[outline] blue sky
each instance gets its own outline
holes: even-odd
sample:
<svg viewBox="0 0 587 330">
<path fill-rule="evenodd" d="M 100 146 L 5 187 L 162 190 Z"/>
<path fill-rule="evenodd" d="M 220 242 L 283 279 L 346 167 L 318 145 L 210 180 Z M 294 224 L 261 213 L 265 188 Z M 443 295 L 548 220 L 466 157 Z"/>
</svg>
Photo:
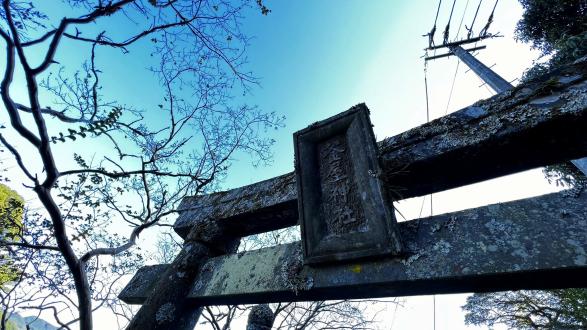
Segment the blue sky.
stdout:
<svg viewBox="0 0 587 330">
<path fill-rule="evenodd" d="M 244 29 L 255 37 L 249 50 L 249 60 L 255 74 L 261 78 L 261 87 L 247 97 L 247 101 L 287 116 L 286 127 L 278 132 L 274 166 L 227 180 L 227 186 L 237 186 L 250 183 L 288 171 L 293 168 L 293 147 L 291 134 L 313 122 L 324 119 L 363 101 L 371 108 L 375 132 L 379 139 L 399 133 L 424 122 L 426 118 L 423 64 L 421 57 L 427 41 L 421 35 L 429 31 L 433 23 L 437 3 L 433 1 L 272 1 L 267 3 L 272 10 L 268 16 L 246 15 Z M 530 52 L 526 46 L 513 42 L 511 33 L 521 11 L 516 0 L 502 1 L 497 9 L 493 32 L 501 32 L 505 37 L 487 41 L 488 49 L 479 53 L 479 58 L 490 64 L 499 63 L 494 69 L 510 80 L 519 76 L 537 54 Z M 452 80 L 457 63 L 455 58 L 437 60 L 429 64 L 430 109 L 432 119 L 444 115 Z M 461 65 L 448 111 L 450 112 L 493 94 L 484 88 L 476 88 L 481 84 L 472 72 L 466 73 Z M 483 2 L 476 26 L 481 27 L 486 21 L 494 2 Z M 440 37 L 452 2 L 445 1 L 439 19 L 437 36 Z M 451 31 L 456 32 L 466 1 L 457 1 Z M 469 23 L 473 16 L 477 1 L 470 1 L 464 25 Z"/>
<path fill-rule="evenodd" d="M 270 133 L 276 141 L 273 165 L 254 169 L 245 156 L 234 164 L 223 186 L 229 188 L 246 185 L 294 170 L 292 134 L 316 121 L 322 120 L 361 102 L 369 106 L 376 136 L 380 139 L 400 133 L 426 122 L 423 51 L 427 41 L 420 36 L 431 29 L 436 11 L 437 1 L 364 0 L 280 1 L 273 0 L 264 2 L 273 12 L 263 17 L 257 8 L 248 9 L 243 20 L 243 31 L 253 37 L 248 53 L 248 67 L 260 80 L 260 85 L 244 96 L 237 97 L 235 101 L 249 103 L 287 117 L 285 128 Z M 152 64 L 143 44 L 133 48 L 132 56 L 106 49 L 100 50 L 105 68 L 103 81 L 110 97 L 123 103 L 146 108 L 155 108 L 162 98 L 157 82 L 144 68 Z M 544 193 L 553 190 L 544 181 L 539 170 L 435 195 L 435 213 L 443 212 Z M 480 52 L 477 57 L 488 65 L 498 64 L 493 68 L 508 80 L 517 79 L 539 54 L 513 40 L 513 29 L 522 12 L 517 0 L 501 0 L 490 32 L 500 32 L 504 37 L 486 41 L 487 49 Z M 472 72 L 466 73 L 463 65 L 459 65 L 450 104 L 448 100 L 458 61 L 453 57 L 428 63 L 430 109 L 431 117 L 436 118 L 492 95 Z M 397 311 L 394 329 L 432 329 L 432 297 L 408 298 L 405 307 Z M 437 298 L 437 329 L 464 329 L 460 308 L 463 299 L 463 295 Z M 417 217 L 422 199 L 413 199 L 399 203 L 398 207 L 409 218 Z M 66 43 L 56 58 L 65 63 L 75 62 L 76 53 L 87 49 L 75 48 Z M 467 1 L 459 0 L 456 5 L 451 28 L 454 38 Z M 485 23 L 494 1 L 484 1 L 476 25 L 478 30 Z M 437 34 L 439 38 L 446 22 L 451 1 L 444 1 L 440 14 Z M 470 24 L 478 1 L 470 0 L 463 24 Z M 67 15 L 62 7 L 54 6 L 49 11 L 56 17 Z M 52 1 L 43 4 L 51 6 Z"/>
</svg>

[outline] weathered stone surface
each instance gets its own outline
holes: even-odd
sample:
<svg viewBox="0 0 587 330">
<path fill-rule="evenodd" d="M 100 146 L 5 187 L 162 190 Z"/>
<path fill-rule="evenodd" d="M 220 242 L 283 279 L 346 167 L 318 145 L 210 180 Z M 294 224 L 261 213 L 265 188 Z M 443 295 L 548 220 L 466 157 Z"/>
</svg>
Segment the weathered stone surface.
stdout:
<svg viewBox="0 0 587 330">
<path fill-rule="evenodd" d="M 240 239 L 234 238 L 213 221 L 204 221 L 194 226 L 188 235 L 181 250 L 170 266 L 158 269 L 163 270 L 156 279 L 153 284 L 149 284 L 151 291 L 127 327 L 127 330 L 189 330 L 193 329 L 201 313 L 202 307 L 187 299 L 188 291 L 201 271 L 202 265 L 212 257 L 218 256 L 227 253 L 234 253 L 238 247 Z M 135 276 L 135 280 L 130 282 L 131 290 L 136 290 L 137 283 L 146 284 L 146 276 Z"/>
<path fill-rule="evenodd" d="M 164 330 L 173 329 L 182 330 L 193 329 L 201 313 L 201 309 L 186 301 L 186 291 L 192 284 L 205 261 L 216 254 L 212 252 L 210 248 L 201 243 L 187 241 L 173 263 L 169 267 L 161 268 L 163 272 L 156 277 L 152 284 L 148 284 L 151 288 L 150 294 L 143 299 L 143 304 L 128 325 L 126 330 Z M 145 283 L 146 276 L 135 276 L 135 279 L 141 279 Z M 135 280 L 133 285 L 135 285 L 139 281 Z"/>
<path fill-rule="evenodd" d="M 428 194 L 520 171 L 582 157 L 587 155 L 587 140 L 583 137 L 587 129 L 587 60 L 583 60 L 531 83 L 523 84 L 510 91 L 482 101 L 449 115 L 380 142 L 379 147 L 383 179 L 390 195 L 396 200 Z M 188 210 L 179 216 L 174 229 L 184 238 L 193 223 L 209 218 L 230 222 L 243 236 L 295 225 L 298 219 L 294 172 L 255 184 L 221 193 L 185 199 L 180 208 Z"/>
<path fill-rule="evenodd" d="M 147 293 L 151 293 L 157 283 L 157 279 L 165 272 L 169 265 L 165 264 L 158 265 L 144 266 L 138 271 L 119 294 L 118 297 L 125 302 L 131 304 L 140 304 L 146 299 Z"/>
<path fill-rule="evenodd" d="M 297 191 L 304 263 L 320 263 L 354 259 L 389 254 L 398 254 L 401 250 L 401 244 L 397 230 L 397 222 L 379 176 L 380 170 L 375 139 L 369 117 L 369 111 L 365 105 L 358 105 L 347 111 L 312 125 L 294 134 Z"/>
<path fill-rule="evenodd" d="M 199 277 L 192 287 L 191 301 L 203 304 L 234 304 L 353 298 L 381 297 L 520 289 L 542 289 L 576 287 L 587 287 L 587 194 L 574 199 L 563 192 L 512 202 L 492 205 L 429 218 L 399 223 L 401 236 L 408 251 L 403 257 L 316 267 L 302 266 L 300 242 L 245 253 L 215 258 L 205 264 Z M 147 295 L 150 284 L 141 284 L 144 290 L 134 289 L 135 296 L 120 297 L 127 302 L 139 302 Z M 155 273 L 152 268 L 144 268 L 134 277 L 141 278 L 140 274 L 148 271 Z"/>
<path fill-rule="evenodd" d="M 296 225 L 298 217 L 295 183 L 295 176 L 293 172 L 281 176 L 232 190 L 199 196 L 184 198 L 179 206 L 179 210 L 187 210 L 180 214 L 174 226 L 175 231 L 181 236 L 185 237 L 193 224 L 206 219 L 226 219 L 233 230 L 245 236 Z"/>
</svg>

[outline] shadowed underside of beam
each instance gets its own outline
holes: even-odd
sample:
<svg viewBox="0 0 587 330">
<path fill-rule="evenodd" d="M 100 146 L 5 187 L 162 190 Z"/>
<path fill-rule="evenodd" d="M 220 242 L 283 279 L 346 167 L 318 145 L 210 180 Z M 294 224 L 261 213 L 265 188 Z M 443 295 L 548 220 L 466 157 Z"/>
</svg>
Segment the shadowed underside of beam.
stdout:
<svg viewBox="0 0 587 330">
<path fill-rule="evenodd" d="M 587 127 L 587 59 L 543 77 L 536 81 L 519 86 L 510 91 L 482 101 L 459 111 L 378 143 L 384 181 L 389 192 L 396 200 L 423 195 L 533 168 L 581 157 L 587 155 L 587 141 L 584 137 Z M 180 204 L 180 210 L 184 210 L 173 227 L 183 238 L 195 222 L 212 218 L 225 222 L 243 236 L 296 225 L 298 217 L 294 172 L 258 183 L 224 192 L 187 198 Z"/>
<path fill-rule="evenodd" d="M 563 192 L 508 203 L 498 204 L 417 220 L 399 223 L 401 236 L 409 252 L 400 258 L 391 258 L 347 264 L 333 264 L 314 268 L 302 265 L 299 242 L 213 259 L 205 265 L 190 294 L 194 302 L 205 304 L 235 304 L 398 296 L 521 289 L 541 289 L 575 287 L 587 287 L 587 196 L 569 197 Z M 149 293 L 153 283 L 166 265 L 143 267 L 119 296 L 126 303 L 141 303 Z"/>
</svg>

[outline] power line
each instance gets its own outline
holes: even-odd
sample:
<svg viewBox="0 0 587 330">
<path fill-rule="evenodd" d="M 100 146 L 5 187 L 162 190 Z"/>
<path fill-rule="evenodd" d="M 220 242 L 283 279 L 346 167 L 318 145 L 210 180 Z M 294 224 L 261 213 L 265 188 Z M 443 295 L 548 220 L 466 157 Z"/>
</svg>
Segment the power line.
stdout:
<svg viewBox="0 0 587 330">
<path fill-rule="evenodd" d="M 427 124 L 430 120 L 429 103 L 428 83 L 427 82 L 427 61 L 424 61 L 424 76 L 425 90 L 426 110 L 426 120 Z M 423 209 L 424 208 L 425 198 L 426 200 L 425 195 L 422 200 L 422 203 L 418 217 L 419 218 L 421 218 Z"/>
<path fill-rule="evenodd" d="M 433 27 L 430 32 L 422 36 L 428 36 L 429 40 L 429 47 L 435 46 L 434 45 L 434 37 L 436 30 L 437 26 L 437 22 L 441 6 L 442 0 L 439 0 L 439 5 L 438 3 L 437 11 Z"/>
<path fill-rule="evenodd" d="M 425 89 L 426 97 L 426 114 L 427 122 L 429 122 L 429 117 L 430 119 L 429 112 L 429 97 L 428 92 L 427 73 L 427 61 L 425 61 L 424 64 L 424 74 Z"/>
<path fill-rule="evenodd" d="M 446 115 L 448 111 L 452 97 L 455 83 L 457 74 L 459 69 L 459 66 L 461 61 L 459 60 L 458 60 L 455 72 L 451 86 L 451 87 L 447 104 L 444 115 Z"/>
<path fill-rule="evenodd" d="M 447 115 L 449 107 L 451 102 L 455 84 L 456 78 L 459 68 L 460 64 L 460 60 L 458 60 L 457 64 L 451 85 L 451 87 L 447 104 L 444 115 Z M 469 3 L 470 0 L 467 0 L 459 26 L 458 30 L 457 31 L 457 40 L 464 20 Z M 483 0 L 480 0 L 480 2 L 476 12 L 475 17 L 476 17 L 480 5 L 482 1 Z M 474 46 L 478 45 L 477 44 L 476 42 Z M 431 207 L 431 213 L 432 211 L 432 206 Z M 431 200 L 431 205 L 432 205 L 432 201 Z M 495 10 L 495 5 L 494 8 Z"/>
<path fill-rule="evenodd" d="M 496 1 L 492 10 L 490 17 L 491 17 L 493 16 L 497 5 L 499 0 L 496 0 Z"/>
<path fill-rule="evenodd" d="M 423 196 L 422 201 L 422 202 L 420 210 L 418 217 L 418 219 L 420 219 L 422 215 L 423 210 L 426 199 L 426 196 Z"/>
<path fill-rule="evenodd" d="M 467 36 L 467 38 L 470 38 L 472 34 L 473 28 L 475 22 L 481 5 L 483 0 L 480 0 L 477 8 L 472 22 L 470 28 L 465 25 L 465 27 L 468 31 Z"/>
<path fill-rule="evenodd" d="M 426 123 L 430 122 L 429 98 L 427 78 L 427 62 L 425 59 L 424 64 L 424 73 L 426 108 Z M 443 44 L 447 44 L 448 40 L 449 31 L 456 0 L 454 0 L 451 10 L 448 23 L 445 29 L 443 39 Z M 439 3 L 435 20 L 434 26 L 429 35 L 429 47 L 433 47 L 433 36 L 436 30 L 436 25 L 441 4 L 441 0 L 439 2 Z M 436 302 L 435 295 L 433 295 L 433 329 L 436 330 Z M 457 33 L 457 39 L 460 31 L 469 2 L 469 0 L 467 0 L 466 6 L 461 19 Z M 450 103 L 450 97 L 452 97 L 452 93 L 458 70 L 459 61 L 457 64 L 457 71 L 454 76 L 450 94 L 448 103 Z M 430 216 L 433 217 L 433 196 L 434 195 L 430 194 Z M 421 218 L 422 213 L 426 198 L 425 199 L 425 195 L 422 200 L 422 204 L 420 210 L 418 218 Z M 448 109 L 448 104 L 447 105 L 447 111 Z"/>
<path fill-rule="evenodd" d="M 486 24 L 480 33 L 480 36 L 483 36 L 487 35 L 488 30 L 490 26 L 493 21 L 495 10 L 499 0 L 496 0 L 496 1 L 493 8 L 491 13 Z"/>
<path fill-rule="evenodd" d="M 447 24 L 444 32 L 443 39 L 443 44 L 444 44 L 448 43 L 448 39 L 449 35 L 450 25 L 452 18 L 453 13 L 456 2 L 456 0 L 454 0 L 453 3 L 450 14 L 448 23 Z"/>
<path fill-rule="evenodd" d="M 438 17 L 439 16 L 439 12 L 441 7 L 442 0 L 439 0 L 439 2 L 436 15 L 435 19 L 434 26 L 436 26 Z"/>
<path fill-rule="evenodd" d="M 457 31 L 457 34 L 456 39 L 458 39 L 458 38 L 466 13 L 469 3 L 470 0 L 467 0 L 463 14 L 460 22 L 459 27 Z"/>
<path fill-rule="evenodd" d="M 395 205 L 393 206 L 395 211 L 405 220 L 403 221 L 407 221 L 407 219 Z"/>
</svg>

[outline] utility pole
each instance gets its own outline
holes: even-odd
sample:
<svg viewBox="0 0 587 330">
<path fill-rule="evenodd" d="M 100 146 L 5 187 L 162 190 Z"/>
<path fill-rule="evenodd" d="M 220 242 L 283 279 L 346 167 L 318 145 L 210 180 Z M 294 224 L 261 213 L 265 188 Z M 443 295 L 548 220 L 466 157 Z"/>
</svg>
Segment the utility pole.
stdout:
<svg viewBox="0 0 587 330">
<path fill-rule="evenodd" d="M 468 52 L 458 45 L 456 46 L 449 47 L 450 51 L 464 63 L 474 72 L 497 93 L 501 93 L 509 90 L 513 88 L 511 84 L 481 62 Z M 587 157 L 570 161 L 570 162 L 585 175 L 587 176 Z"/>
<path fill-rule="evenodd" d="M 474 72 L 497 93 L 501 93 L 512 89 L 514 87 L 510 83 L 500 76 L 495 72 L 478 60 L 472 55 L 461 47 L 457 45 L 458 46 L 450 46 L 449 50 L 471 69 Z"/>
<path fill-rule="evenodd" d="M 447 44 L 448 49 L 450 50 L 450 54 L 445 54 L 449 56 L 453 55 L 457 56 L 460 60 L 479 76 L 480 79 L 487 84 L 497 93 L 502 93 L 512 89 L 514 87 L 510 83 L 477 59 L 466 50 L 462 48 L 459 44 L 453 45 Z M 586 176 L 587 176 L 587 157 L 570 161 L 570 162 Z M 431 58 L 432 60 L 439 57 Z"/>
<path fill-rule="evenodd" d="M 478 7 L 470 27 L 465 26 L 468 31 L 467 37 L 465 39 L 449 42 L 449 34 L 450 24 L 456 0 L 453 1 L 449 21 L 444 32 L 442 45 L 434 45 L 434 36 L 439 13 L 441 8 L 442 0 L 439 0 L 436 16 L 433 27 L 430 32 L 422 36 L 428 37 L 428 47 L 425 51 L 435 51 L 439 49 L 447 48 L 449 52 L 444 54 L 425 57 L 425 62 L 436 59 L 452 56 L 456 56 L 473 71 L 477 74 L 482 81 L 487 84 L 497 93 L 502 93 L 512 89 L 514 87 L 509 82 L 474 57 L 470 52 L 485 49 L 487 46 L 480 46 L 469 49 L 465 49 L 460 46 L 472 43 L 476 44 L 485 39 L 499 36 L 488 33 L 489 28 L 493 20 L 496 8 L 499 0 L 496 0 L 491 13 L 486 24 L 477 37 L 472 37 L 473 26 L 478 15 L 482 0 L 480 0 Z M 587 157 L 570 161 L 571 163 L 587 177 Z"/>
</svg>

